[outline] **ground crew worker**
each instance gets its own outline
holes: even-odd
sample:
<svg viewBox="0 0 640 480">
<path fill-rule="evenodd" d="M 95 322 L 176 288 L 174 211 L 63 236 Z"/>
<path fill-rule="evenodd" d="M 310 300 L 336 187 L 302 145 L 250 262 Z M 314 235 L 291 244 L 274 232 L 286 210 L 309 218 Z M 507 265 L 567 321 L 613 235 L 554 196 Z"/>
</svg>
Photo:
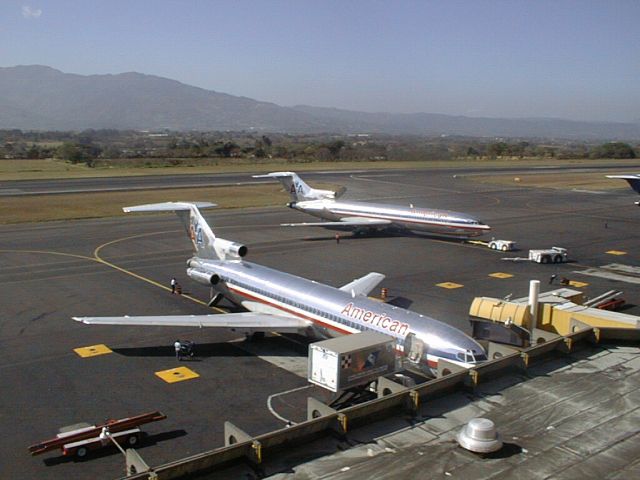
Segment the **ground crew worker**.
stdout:
<svg viewBox="0 0 640 480">
<path fill-rule="evenodd" d="M 170 281 L 171 291 L 172 294 L 175 294 L 176 292 L 177 280 L 174 278 L 176 277 L 172 277 Z"/>
<path fill-rule="evenodd" d="M 555 280 L 557 278 L 557 274 L 552 274 L 549 279 L 549 284 L 552 284 Z"/>
<path fill-rule="evenodd" d="M 178 340 L 176 340 L 174 344 L 176 359 L 180 361 L 181 359 L 181 350 L 182 346 L 180 341 Z"/>
<path fill-rule="evenodd" d="M 336 244 L 339 244 L 340 242 L 340 236 L 337 232 L 335 235 Z"/>
</svg>

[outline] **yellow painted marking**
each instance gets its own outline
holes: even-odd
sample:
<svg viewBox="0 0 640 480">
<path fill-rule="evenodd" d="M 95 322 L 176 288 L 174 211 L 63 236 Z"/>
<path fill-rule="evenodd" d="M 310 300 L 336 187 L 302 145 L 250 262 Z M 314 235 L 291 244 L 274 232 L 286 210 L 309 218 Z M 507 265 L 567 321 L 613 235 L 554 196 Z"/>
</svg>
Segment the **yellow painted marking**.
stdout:
<svg viewBox="0 0 640 480">
<path fill-rule="evenodd" d="M 589 285 L 589 283 L 571 280 L 569 281 L 569 285 L 574 287 L 581 288 Z"/>
<path fill-rule="evenodd" d="M 438 286 L 442 288 L 450 289 L 454 289 L 463 287 L 463 285 L 451 282 L 443 282 L 435 285 Z"/>
<path fill-rule="evenodd" d="M 45 254 L 63 256 L 77 258 L 85 260 L 95 261 L 94 258 L 81 255 L 72 254 L 60 252 L 50 251 L 35 250 L 31 250 L 15 249 L 17 250 L 9 249 L 2 249 L 0 252 L 5 253 L 26 253 L 41 254 Z"/>
<path fill-rule="evenodd" d="M 613 250 L 609 250 L 611 251 L 604 252 L 608 254 L 620 256 L 625 255 L 628 253 L 624 251 Z"/>
<path fill-rule="evenodd" d="M 173 383 L 177 382 L 191 379 L 200 377 L 198 376 L 200 375 L 186 367 L 179 367 L 177 368 L 155 372 L 155 374 L 163 380 L 168 383 Z"/>
<path fill-rule="evenodd" d="M 491 277 L 503 279 L 509 278 L 513 277 L 513 275 L 508 273 L 499 272 L 489 274 L 490 278 Z"/>
<path fill-rule="evenodd" d="M 91 346 L 78 348 L 74 349 L 74 350 L 80 357 L 84 358 L 96 356 L 106 354 L 112 353 L 112 350 L 105 345 L 101 344 Z"/>
<path fill-rule="evenodd" d="M 143 234 L 130 236 L 110 241 L 98 246 L 94 251 L 95 260 L 107 266 L 126 274 L 143 281 L 169 292 L 172 290 L 170 288 L 155 281 L 118 266 L 101 258 L 100 252 L 104 247 L 128 240 L 172 232 L 177 231 L 175 230 L 164 232 L 154 232 Z M 207 302 L 205 302 L 189 295 L 183 294 L 181 296 L 201 305 L 207 305 Z M 226 311 L 216 307 L 210 307 L 213 309 L 221 313 L 227 313 Z"/>
</svg>

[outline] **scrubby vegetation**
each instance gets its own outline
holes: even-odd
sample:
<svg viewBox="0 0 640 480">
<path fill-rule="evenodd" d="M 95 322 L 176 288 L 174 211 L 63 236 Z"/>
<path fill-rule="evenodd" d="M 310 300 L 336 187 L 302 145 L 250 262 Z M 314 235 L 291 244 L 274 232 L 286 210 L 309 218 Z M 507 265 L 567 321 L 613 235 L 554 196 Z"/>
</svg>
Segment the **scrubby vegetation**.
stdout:
<svg viewBox="0 0 640 480">
<path fill-rule="evenodd" d="M 620 142 L 597 143 L 541 139 L 512 139 L 445 136 L 431 137 L 360 134 L 339 136 L 331 135 L 304 135 L 266 134 L 251 132 L 201 132 L 89 130 L 78 132 L 0 130 L 0 159 L 32 159 L 55 158 L 92 167 L 116 166 L 124 164 L 142 167 L 215 164 L 218 159 L 237 159 L 239 163 L 264 159 L 294 160 L 298 162 L 329 161 L 409 161 L 514 158 L 547 158 L 566 159 L 589 158 L 635 158 L 639 147 Z"/>
</svg>

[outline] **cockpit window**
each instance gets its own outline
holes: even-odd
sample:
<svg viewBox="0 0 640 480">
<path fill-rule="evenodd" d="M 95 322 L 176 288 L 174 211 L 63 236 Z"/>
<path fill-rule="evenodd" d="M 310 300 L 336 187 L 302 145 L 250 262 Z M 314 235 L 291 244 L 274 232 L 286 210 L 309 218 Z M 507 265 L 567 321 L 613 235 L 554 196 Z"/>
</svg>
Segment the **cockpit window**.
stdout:
<svg viewBox="0 0 640 480">
<path fill-rule="evenodd" d="M 461 352 L 457 353 L 456 358 L 460 361 L 467 363 L 477 363 L 483 361 L 487 359 L 486 355 L 482 353 L 477 353 L 471 350 L 466 350 L 465 352 Z"/>
</svg>

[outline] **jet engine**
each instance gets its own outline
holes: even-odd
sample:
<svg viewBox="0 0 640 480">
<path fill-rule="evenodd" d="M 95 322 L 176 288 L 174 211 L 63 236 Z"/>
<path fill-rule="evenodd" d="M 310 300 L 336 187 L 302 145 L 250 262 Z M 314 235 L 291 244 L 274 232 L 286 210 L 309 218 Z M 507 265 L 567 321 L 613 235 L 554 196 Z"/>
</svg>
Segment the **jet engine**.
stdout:
<svg viewBox="0 0 640 480">
<path fill-rule="evenodd" d="M 219 238 L 215 238 L 214 243 L 214 248 L 218 254 L 222 259 L 240 259 L 246 255 L 248 251 L 247 247 L 245 245 L 230 241 Z"/>
<path fill-rule="evenodd" d="M 187 268 L 187 275 L 192 279 L 199 283 L 211 286 L 216 285 L 221 281 L 220 277 L 215 273 L 204 272 L 200 270 L 193 268 Z"/>
</svg>

